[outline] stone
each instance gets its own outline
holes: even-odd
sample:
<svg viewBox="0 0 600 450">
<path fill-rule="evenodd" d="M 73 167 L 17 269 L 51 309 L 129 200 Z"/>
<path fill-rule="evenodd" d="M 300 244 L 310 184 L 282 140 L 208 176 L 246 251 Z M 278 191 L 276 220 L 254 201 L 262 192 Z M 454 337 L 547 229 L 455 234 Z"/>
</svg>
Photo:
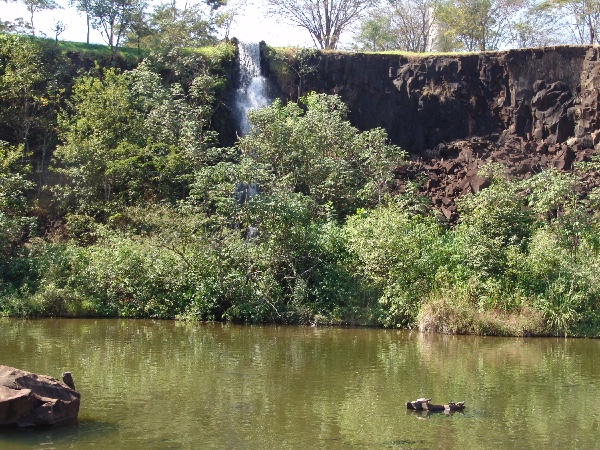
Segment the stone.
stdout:
<svg viewBox="0 0 600 450">
<path fill-rule="evenodd" d="M 435 411 L 439 412 L 446 411 L 461 411 L 465 409 L 465 402 L 454 402 L 450 401 L 448 404 L 440 405 L 432 404 L 430 399 L 423 398 L 419 398 L 418 400 L 406 402 L 406 408 L 410 410 L 421 411 Z"/>
<path fill-rule="evenodd" d="M 66 372 L 63 376 L 73 387 L 48 376 L 31 373 L 0 364 L 0 426 L 9 426 L 28 427 L 66 424 L 75 420 L 78 415 L 80 403 L 80 395 L 74 388 L 74 383 L 70 373 Z"/>
<path fill-rule="evenodd" d="M 478 176 L 476 176 L 470 179 L 470 185 L 473 192 L 476 193 L 490 186 L 490 182 L 487 178 Z"/>
<path fill-rule="evenodd" d="M 451 221 L 453 218 L 455 212 L 455 208 L 451 207 L 453 206 L 445 207 L 447 206 L 442 206 L 440 210 L 447 221 Z"/>
</svg>

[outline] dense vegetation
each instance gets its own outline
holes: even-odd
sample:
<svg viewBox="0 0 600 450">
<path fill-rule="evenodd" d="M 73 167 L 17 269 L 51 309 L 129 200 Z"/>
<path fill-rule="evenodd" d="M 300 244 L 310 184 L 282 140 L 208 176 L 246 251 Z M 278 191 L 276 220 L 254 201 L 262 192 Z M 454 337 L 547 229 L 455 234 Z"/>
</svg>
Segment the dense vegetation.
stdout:
<svg viewBox="0 0 600 450">
<path fill-rule="evenodd" d="M 507 179 L 502 167 L 491 165 L 483 168 L 491 186 L 460 201 L 460 223 L 448 226 L 411 183 L 401 189 L 394 183 L 392 169 L 403 162 L 404 152 L 389 143 L 382 129 L 360 132 L 346 121 L 346 107 L 337 96 L 310 94 L 297 103 L 279 103 L 250 114 L 252 131 L 232 148 L 219 147 L 212 125 L 225 84 L 224 70 L 235 54 L 230 44 L 189 52 L 151 53 L 136 66 L 114 57 L 87 65 L 55 43 L 11 35 L 0 38 L 0 313 L 15 316 L 113 316 L 294 323 L 360 324 L 411 327 L 455 333 L 510 334 L 598 334 L 600 248 L 597 193 L 578 195 L 579 175 L 549 170 L 522 181 Z M 579 166 L 580 175 L 596 167 L 594 162 Z"/>
</svg>

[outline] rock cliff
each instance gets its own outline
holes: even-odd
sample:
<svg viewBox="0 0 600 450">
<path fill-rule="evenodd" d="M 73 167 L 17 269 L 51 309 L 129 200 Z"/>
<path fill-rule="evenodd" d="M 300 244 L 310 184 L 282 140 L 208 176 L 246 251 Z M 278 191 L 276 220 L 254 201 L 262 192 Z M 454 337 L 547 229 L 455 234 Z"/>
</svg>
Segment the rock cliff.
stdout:
<svg viewBox="0 0 600 450">
<path fill-rule="evenodd" d="M 514 176 L 525 176 L 550 166 L 569 171 L 574 161 L 588 159 L 600 142 L 600 48 L 564 46 L 490 53 L 447 56 L 406 57 L 401 55 L 324 53 L 317 54 L 309 63 L 316 69 L 302 80 L 302 90 L 339 94 L 351 109 L 349 120 L 360 129 L 385 127 L 391 141 L 411 153 L 413 161 L 412 168 L 398 170 L 399 179 L 420 171 L 429 177 L 426 187 L 431 198 L 448 219 L 456 218 L 453 197 L 469 191 L 476 191 L 485 186 L 485 180 L 478 177 L 476 169 L 489 160 L 503 162 Z M 280 81 L 267 62 L 265 71 L 279 83 L 286 96 L 293 99 L 298 89 Z"/>
</svg>

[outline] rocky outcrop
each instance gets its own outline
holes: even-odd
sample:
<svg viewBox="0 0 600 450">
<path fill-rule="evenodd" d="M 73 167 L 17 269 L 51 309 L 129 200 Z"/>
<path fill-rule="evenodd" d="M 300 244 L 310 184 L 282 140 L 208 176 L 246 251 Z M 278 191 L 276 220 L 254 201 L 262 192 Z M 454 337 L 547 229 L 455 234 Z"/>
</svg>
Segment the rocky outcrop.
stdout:
<svg viewBox="0 0 600 450">
<path fill-rule="evenodd" d="M 392 142 L 413 153 L 421 153 L 442 143 L 474 137 L 497 137 L 502 141 L 516 137 L 551 144 L 563 143 L 572 138 L 580 139 L 577 143 L 590 148 L 594 143 L 589 133 L 596 133 L 600 119 L 598 112 L 600 79 L 599 48 L 566 46 L 538 49 L 526 49 L 492 53 L 449 56 L 406 57 L 401 55 L 325 53 L 317 55 L 311 63 L 315 70 L 303 79 L 303 90 L 339 94 L 350 108 L 350 121 L 360 129 L 385 128 Z M 291 98 L 297 95 L 296 87 L 287 86 L 287 95 Z M 267 67 L 266 71 L 276 80 L 275 74 Z"/>
<path fill-rule="evenodd" d="M 80 395 L 75 389 L 74 383 L 70 373 L 63 374 L 64 384 L 54 378 L 42 375 L 38 375 L 3 365 L 0 365 L 0 426 L 13 426 L 26 427 L 50 425 L 60 425 L 76 420 L 80 404 Z"/>
<path fill-rule="evenodd" d="M 476 172 L 479 167 L 489 161 L 504 163 L 513 176 L 523 177 L 547 167 L 570 170 L 575 160 L 586 160 L 600 149 L 600 48 L 585 46 L 564 46 L 538 49 L 526 49 L 492 53 L 449 56 L 404 57 L 400 55 L 320 53 L 310 62 L 316 69 L 304 77 L 303 90 L 339 94 L 350 108 L 349 120 L 361 130 L 382 127 L 387 130 L 390 140 L 411 153 L 413 162 L 410 168 L 398 168 L 398 177 L 402 179 L 418 171 L 429 176 L 426 188 L 433 201 L 449 220 L 456 217 L 453 198 L 466 192 L 476 192 L 487 184 Z M 285 93 L 292 99 L 297 94 L 294 88 Z"/>
</svg>

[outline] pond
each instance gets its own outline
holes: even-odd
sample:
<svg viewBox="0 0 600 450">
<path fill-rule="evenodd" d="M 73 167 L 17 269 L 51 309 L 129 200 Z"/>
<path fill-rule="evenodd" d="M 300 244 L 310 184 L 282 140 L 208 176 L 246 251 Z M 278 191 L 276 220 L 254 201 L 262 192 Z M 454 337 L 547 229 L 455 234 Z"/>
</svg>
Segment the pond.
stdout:
<svg viewBox="0 0 600 450">
<path fill-rule="evenodd" d="M 0 429 L 0 449 L 200 449 L 325 449 L 522 448 L 597 448 L 600 435 L 600 340 L 491 338 L 485 337 L 428 335 L 408 331 L 215 324 L 194 324 L 165 321 L 120 320 L 27 320 L 0 320 L 0 364 L 57 377 L 69 369 L 83 398 L 78 423 L 68 426 L 30 430 Z M 433 403 L 466 400 L 465 413 L 427 414 L 406 411 L 405 402 L 422 396 L 433 397 Z"/>
</svg>

